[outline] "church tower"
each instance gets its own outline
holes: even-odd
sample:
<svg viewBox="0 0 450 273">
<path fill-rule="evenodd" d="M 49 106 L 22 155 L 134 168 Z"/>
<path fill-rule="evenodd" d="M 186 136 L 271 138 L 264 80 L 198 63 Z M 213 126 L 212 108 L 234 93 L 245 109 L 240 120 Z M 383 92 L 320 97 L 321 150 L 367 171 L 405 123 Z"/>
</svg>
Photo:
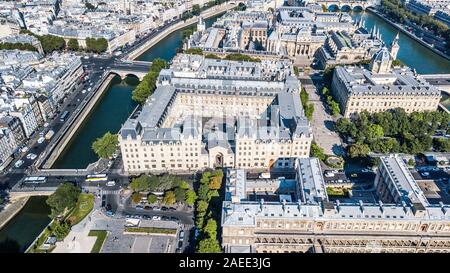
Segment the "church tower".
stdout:
<svg viewBox="0 0 450 273">
<path fill-rule="evenodd" d="M 202 17 L 200 15 L 197 25 L 197 31 L 202 32 L 206 30 L 206 26 L 204 21 Z"/>
<path fill-rule="evenodd" d="M 391 53 L 393 60 L 395 60 L 397 59 L 397 55 L 400 48 L 399 43 L 399 33 L 397 33 L 396 37 L 394 39 L 391 44 Z"/>
</svg>

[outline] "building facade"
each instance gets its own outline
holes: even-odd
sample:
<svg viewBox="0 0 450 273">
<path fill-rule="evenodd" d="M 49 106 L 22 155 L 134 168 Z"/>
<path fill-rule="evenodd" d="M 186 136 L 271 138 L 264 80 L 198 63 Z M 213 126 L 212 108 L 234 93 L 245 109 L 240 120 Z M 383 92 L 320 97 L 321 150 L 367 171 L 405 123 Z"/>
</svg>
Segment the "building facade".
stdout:
<svg viewBox="0 0 450 273">
<path fill-rule="evenodd" d="M 123 157 L 125 170 L 130 173 L 177 171 L 182 172 L 218 167 L 232 167 L 264 169 L 293 166 L 295 157 L 308 157 L 312 135 L 309 123 L 304 115 L 299 97 L 300 83 L 293 75 L 292 67 L 289 62 L 264 61 L 256 63 L 207 59 L 202 56 L 180 54 L 174 58 L 170 69 L 162 70 L 159 76 L 158 86 L 137 117 L 131 118 L 124 124 L 119 135 L 120 146 Z"/>
<path fill-rule="evenodd" d="M 260 253 L 273 252 L 279 253 L 296 252 L 325 252 L 358 253 L 381 252 L 404 253 L 429 252 L 448 252 L 450 248 L 450 217 L 448 204 L 430 205 L 424 197 L 401 158 L 383 158 L 383 164 L 390 164 L 389 171 L 394 179 L 387 179 L 387 187 L 393 192 L 393 196 L 401 196 L 400 199 L 386 199 L 393 201 L 386 203 L 380 200 L 372 203 L 364 203 L 356 198 L 350 203 L 341 203 L 337 200 L 329 201 L 318 159 L 313 158 L 297 159 L 295 168 L 296 178 L 291 180 L 280 178 L 276 181 L 267 180 L 258 182 L 246 178 L 245 171 L 239 170 L 231 170 L 227 173 L 226 188 L 226 198 L 223 204 L 221 223 L 222 227 L 222 245 L 225 251 L 233 253 L 254 252 Z M 258 185 L 274 185 L 273 188 L 253 186 Z M 418 192 L 404 195 L 411 189 Z M 387 172 L 381 166 L 381 172 Z"/>
<path fill-rule="evenodd" d="M 392 68 L 393 56 L 385 46 L 373 56 L 368 70 L 364 68 L 353 66 L 347 66 L 343 67 L 339 66 L 335 68 L 332 83 L 332 91 L 335 98 L 340 104 L 342 114 L 346 117 L 350 117 L 354 114 L 366 111 L 370 113 L 381 112 L 396 108 L 402 108 L 408 113 L 419 111 L 434 111 L 437 109 L 441 96 L 440 90 L 427 82 L 414 71 L 406 67 L 396 68 Z"/>
</svg>

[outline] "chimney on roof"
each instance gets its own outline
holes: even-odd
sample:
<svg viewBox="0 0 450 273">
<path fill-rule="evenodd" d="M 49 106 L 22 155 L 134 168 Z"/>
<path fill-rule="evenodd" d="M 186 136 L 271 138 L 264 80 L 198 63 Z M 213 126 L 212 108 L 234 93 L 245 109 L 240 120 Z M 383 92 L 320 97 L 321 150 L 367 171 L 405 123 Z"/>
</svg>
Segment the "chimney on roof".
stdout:
<svg viewBox="0 0 450 273">
<path fill-rule="evenodd" d="M 260 200 L 260 210 L 262 213 L 263 210 L 264 200 L 262 197 Z"/>
<path fill-rule="evenodd" d="M 336 200 L 336 209 L 339 214 L 340 212 L 340 201 L 338 200 Z"/>
<path fill-rule="evenodd" d="M 286 208 L 286 202 L 287 204 L 286 199 L 283 199 L 282 202 L 282 208 L 284 213 Z"/>
<path fill-rule="evenodd" d="M 383 203 L 380 199 L 379 202 L 378 201 L 380 210 L 382 213 L 383 214 L 384 213 L 383 204 Z"/>
<path fill-rule="evenodd" d="M 441 207 L 441 209 L 444 215 L 447 215 L 448 209 L 447 209 L 442 201 L 440 201 L 439 204 Z"/>
<path fill-rule="evenodd" d="M 359 200 L 359 202 L 360 208 L 362 213 L 364 213 L 364 204 L 362 200 Z"/>
</svg>

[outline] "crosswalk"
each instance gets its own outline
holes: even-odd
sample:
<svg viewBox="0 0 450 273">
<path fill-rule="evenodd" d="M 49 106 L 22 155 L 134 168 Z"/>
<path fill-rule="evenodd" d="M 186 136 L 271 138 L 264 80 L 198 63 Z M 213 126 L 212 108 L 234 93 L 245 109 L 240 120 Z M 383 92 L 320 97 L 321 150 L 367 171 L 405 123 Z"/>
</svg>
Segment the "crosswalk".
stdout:
<svg viewBox="0 0 450 273">
<path fill-rule="evenodd" d="M 190 224 L 182 224 L 181 226 L 183 230 L 189 230 L 195 226 L 196 225 Z"/>
<path fill-rule="evenodd" d="M 120 190 L 103 190 L 102 188 L 101 193 L 101 194 L 105 195 L 110 194 L 120 194 Z"/>
</svg>

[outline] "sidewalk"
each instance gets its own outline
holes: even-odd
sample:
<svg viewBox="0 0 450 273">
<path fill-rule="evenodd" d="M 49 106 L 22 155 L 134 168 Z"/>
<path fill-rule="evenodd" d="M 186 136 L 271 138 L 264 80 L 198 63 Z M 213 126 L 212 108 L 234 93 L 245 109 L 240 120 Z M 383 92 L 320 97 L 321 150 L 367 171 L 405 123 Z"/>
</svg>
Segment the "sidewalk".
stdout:
<svg viewBox="0 0 450 273">
<path fill-rule="evenodd" d="M 57 242 L 55 249 L 51 252 L 56 253 L 90 253 L 96 241 L 97 237 L 88 235 L 93 225 L 92 214 L 96 212 L 94 209 L 89 215 L 78 224 L 72 227 L 70 232 L 62 242 Z"/>
</svg>

